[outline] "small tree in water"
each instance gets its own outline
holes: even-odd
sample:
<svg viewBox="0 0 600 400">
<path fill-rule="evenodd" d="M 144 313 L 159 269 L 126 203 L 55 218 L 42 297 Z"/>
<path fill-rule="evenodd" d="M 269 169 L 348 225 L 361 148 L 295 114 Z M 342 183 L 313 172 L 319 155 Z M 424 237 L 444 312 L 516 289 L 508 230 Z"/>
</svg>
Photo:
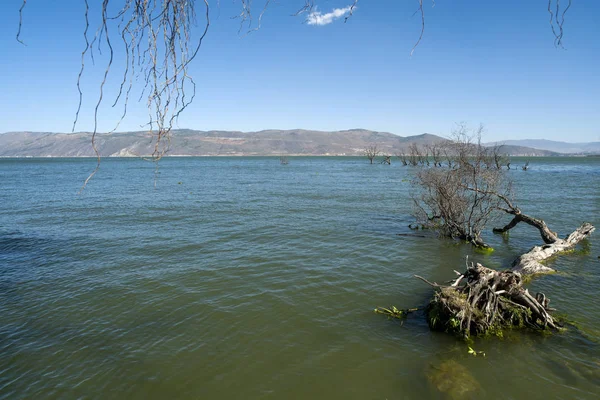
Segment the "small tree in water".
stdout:
<svg viewBox="0 0 600 400">
<path fill-rule="evenodd" d="M 443 145 L 449 168 L 425 168 L 417 172 L 413 184 L 414 191 L 413 196 L 415 215 L 419 223 L 427 228 L 434 229 L 444 236 L 464 240 L 484 249 L 488 247 L 481 238 L 481 232 L 497 215 L 504 202 L 503 198 L 509 198 L 511 194 L 511 185 L 500 166 L 493 162 L 489 151 L 481 144 L 482 126 L 475 130 L 470 130 L 466 124 L 460 123 L 452 134 L 452 141 Z"/>
<path fill-rule="evenodd" d="M 379 150 L 377 145 L 375 144 L 376 145 L 371 145 L 366 147 L 363 152 L 363 153 L 369 160 L 371 165 L 372 163 L 373 165 L 373 160 L 379 155 L 381 151 Z"/>
</svg>

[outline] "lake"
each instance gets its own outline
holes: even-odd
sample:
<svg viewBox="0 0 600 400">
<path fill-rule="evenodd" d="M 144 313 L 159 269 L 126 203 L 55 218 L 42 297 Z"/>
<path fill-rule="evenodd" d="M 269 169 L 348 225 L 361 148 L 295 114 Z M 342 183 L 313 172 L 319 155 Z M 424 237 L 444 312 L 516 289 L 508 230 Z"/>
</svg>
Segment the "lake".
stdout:
<svg viewBox="0 0 600 400">
<path fill-rule="evenodd" d="M 600 238 L 597 232 L 574 252 L 548 262 L 560 272 L 532 280 L 529 291 L 543 291 L 556 309 L 578 323 L 579 328 L 555 335 L 509 332 L 504 339 L 477 339 L 471 346 L 487 356 L 469 356 L 467 344 L 446 334 L 430 331 L 423 316 L 416 312 L 403 322 L 373 313 L 375 306 L 416 307 L 426 305 L 433 289 L 414 277 L 414 273 L 436 282 L 450 280 L 465 264 L 465 257 L 493 268 L 507 268 L 515 257 L 542 242 L 536 230 L 525 225 L 516 228 L 507 239 L 485 231 L 485 237 L 496 250 L 490 254 L 477 254 L 470 246 L 411 231 L 410 180 L 414 170 L 393 160 L 392 166 L 370 165 L 364 157 L 291 157 L 288 165 L 281 165 L 277 157 L 219 158 L 163 158 L 157 170 L 152 163 L 136 159 L 104 159 L 98 172 L 81 195 L 76 194 L 96 163 L 91 159 L 0 159 L 0 398 L 173 399 L 421 399 L 425 398 L 584 399 L 600 398 Z M 531 158 L 529 171 L 510 170 L 518 205 L 526 213 L 542 218 L 563 237 L 587 220 L 600 229 L 600 158 Z M 459 382 L 472 382 L 455 396 L 439 391 Z M 516 168 L 525 160 L 514 159 Z M 509 221 L 505 216 L 496 225 Z"/>
</svg>

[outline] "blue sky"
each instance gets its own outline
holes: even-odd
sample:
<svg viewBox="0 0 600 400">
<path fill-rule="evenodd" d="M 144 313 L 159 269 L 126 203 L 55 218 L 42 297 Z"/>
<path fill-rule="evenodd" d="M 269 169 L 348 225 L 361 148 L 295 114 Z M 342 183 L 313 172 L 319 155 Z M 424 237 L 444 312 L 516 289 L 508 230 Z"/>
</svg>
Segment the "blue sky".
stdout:
<svg viewBox="0 0 600 400">
<path fill-rule="evenodd" d="M 189 72 L 198 84 L 196 101 L 179 117 L 178 128 L 238 130 L 285 129 L 299 128 L 325 130 L 361 128 L 390 132 L 404 136 L 427 132 L 447 136 L 458 121 L 486 125 L 485 141 L 526 138 L 542 138 L 571 141 L 600 141 L 600 23 L 600 1 L 576 0 L 566 15 L 564 49 L 554 47 L 546 1 L 505 0 L 500 2 L 465 0 L 437 0 L 435 7 L 425 2 L 426 30 L 422 41 L 411 58 L 410 51 L 419 35 L 420 17 L 414 14 L 417 0 L 361 0 L 350 21 L 326 17 L 328 13 L 348 6 L 353 0 L 316 1 L 318 14 L 312 20 L 331 23 L 320 25 L 308 24 L 305 17 L 291 17 L 305 0 L 280 0 L 270 5 L 263 18 L 261 29 L 248 35 L 238 34 L 239 22 L 231 17 L 239 13 L 241 1 L 221 0 L 218 9 L 214 0 L 209 33 Z M 5 0 L 0 3 L 0 47 L 4 50 L 0 64 L 0 102 L 1 132 L 19 130 L 70 132 L 78 100 L 76 81 L 83 49 L 84 9 L 82 0 L 29 1 L 25 9 L 22 37 L 27 47 L 15 41 L 21 0 Z M 93 129 L 93 112 L 106 59 L 98 55 L 94 67 L 88 58 L 83 81 L 84 101 L 77 132 Z M 147 119 L 144 100 L 130 103 L 128 115 L 118 130 L 138 130 Z M 113 129 L 122 109 L 113 109 L 108 101 L 100 110 L 100 132 Z M 105 91 L 114 99 L 122 71 L 123 54 L 119 52 Z M 92 0 L 92 18 L 97 17 L 99 0 Z M 261 0 L 254 0 L 255 13 L 261 8 Z M 197 23 L 203 24 L 201 12 Z"/>
</svg>

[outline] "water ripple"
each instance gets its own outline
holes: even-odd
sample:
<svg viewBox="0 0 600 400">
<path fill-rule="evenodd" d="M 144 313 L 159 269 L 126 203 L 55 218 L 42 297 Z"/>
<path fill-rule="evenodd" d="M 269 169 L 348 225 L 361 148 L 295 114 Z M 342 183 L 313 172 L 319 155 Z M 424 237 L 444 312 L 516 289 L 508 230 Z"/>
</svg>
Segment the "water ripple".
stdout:
<svg viewBox="0 0 600 400">
<path fill-rule="evenodd" d="M 580 252 L 552 261 L 560 273 L 532 282 L 532 289 L 546 292 L 555 306 L 579 322 L 581 330 L 549 338 L 518 333 L 502 342 L 480 340 L 474 345 L 488 354 L 487 360 L 469 358 L 463 345 L 447 335 L 431 332 L 419 312 L 400 323 L 372 313 L 374 306 L 425 306 L 432 289 L 412 276 L 417 273 L 442 283 L 453 269 L 460 269 L 466 254 L 494 267 L 506 266 L 516 254 L 539 242 L 526 228 L 514 230 L 508 242 L 491 236 L 496 252 L 484 257 L 452 242 L 412 235 L 407 183 L 411 170 L 398 166 L 370 166 L 355 158 L 297 158 L 283 169 L 275 158 L 164 159 L 157 191 L 152 187 L 153 169 L 130 160 L 104 160 L 103 169 L 82 197 L 75 194 L 90 162 L 83 160 L 0 160 L 1 193 L 0 226 L 0 398 L 399 398 L 429 398 L 433 394 L 425 376 L 432 366 L 448 358 L 459 360 L 486 390 L 480 396 L 491 398 L 510 385 L 509 397 L 594 398 L 600 390 L 600 312 L 589 296 L 600 288 L 599 243 L 595 238 Z M 573 229 L 573 221 L 588 219 L 600 226 L 600 165 L 597 160 L 538 160 L 527 174 L 513 174 L 523 209 L 548 219 L 561 233 Z M 535 195 L 560 170 L 562 189 L 541 198 Z M 46 176 L 62 177 L 49 183 Z"/>
</svg>

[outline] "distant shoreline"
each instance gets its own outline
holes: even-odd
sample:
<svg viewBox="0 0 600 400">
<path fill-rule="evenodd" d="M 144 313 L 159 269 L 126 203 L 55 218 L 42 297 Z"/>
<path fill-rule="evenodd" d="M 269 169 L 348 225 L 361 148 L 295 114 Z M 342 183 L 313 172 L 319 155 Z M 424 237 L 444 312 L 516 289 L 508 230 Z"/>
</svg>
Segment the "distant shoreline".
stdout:
<svg viewBox="0 0 600 400">
<path fill-rule="evenodd" d="M 276 158 L 283 157 L 336 157 L 359 158 L 365 158 L 365 155 L 346 155 L 324 154 L 223 154 L 219 155 L 165 155 L 161 158 L 197 158 L 220 157 L 271 157 Z M 589 157 L 593 158 L 600 157 L 600 154 L 560 154 L 558 155 L 512 155 L 509 157 L 522 158 L 584 158 Z M 97 156 L 0 156 L 0 159 L 89 159 L 96 160 Z M 151 159 L 152 155 L 141 155 L 139 156 L 101 156 L 100 159 L 142 159 L 144 158 Z"/>
<path fill-rule="evenodd" d="M 362 156 L 366 148 L 376 146 L 380 154 L 394 155 L 399 154 L 408 154 L 413 146 L 423 149 L 447 143 L 449 139 L 429 133 L 407 136 L 401 136 L 387 132 L 382 132 L 359 129 L 326 132 L 297 129 L 289 130 L 267 130 L 255 132 L 219 131 L 201 131 L 182 129 L 171 132 L 173 136 L 169 143 L 168 157 L 225 157 L 312 156 L 321 157 L 344 156 Z M 71 133 L 12 132 L 0 134 L 0 157 L 95 157 L 88 133 Z M 514 141 L 510 144 L 485 144 L 499 149 L 503 154 L 534 157 L 593 154 L 600 153 L 600 142 L 576 143 L 525 140 Z M 101 135 L 97 146 L 106 157 L 138 157 L 142 154 L 152 154 L 156 149 L 156 142 L 144 132 L 116 132 Z M 530 143 L 541 146 L 537 147 L 522 145 Z"/>
</svg>

